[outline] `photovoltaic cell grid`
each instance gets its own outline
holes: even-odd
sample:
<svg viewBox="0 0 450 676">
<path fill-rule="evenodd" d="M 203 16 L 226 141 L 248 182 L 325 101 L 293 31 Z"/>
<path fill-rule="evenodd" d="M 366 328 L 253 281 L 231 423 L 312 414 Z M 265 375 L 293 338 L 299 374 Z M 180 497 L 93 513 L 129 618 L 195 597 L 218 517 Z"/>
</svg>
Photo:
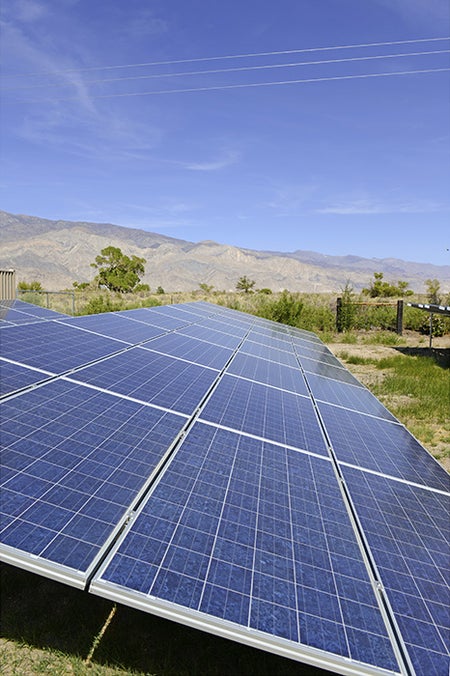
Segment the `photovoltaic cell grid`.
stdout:
<svg viewBox="0 0 450 676">
<path fill-rule="evenodd" d="M 44 380 L 48 379 L 52 374 L 39 370 L 28 368 L 19 364 L 9 362 L 0 358 L 0 397 L 7 395 Z"/>
<path fill-rule="evenodd" d="M 85 575 L 98 553 L 133 502 L 156 466 L 185 423 L 185 418 L 148 407 L 62 380 L 58 380 L 6 401 L 2 406 L 2 461 L 1 540 L 6 558 L 12 557 L 11 547 L 20 550 L 23 558 L 38 557 L 43 567 L 63 566 L 71 570 L 62 575 L 85 582 Z"/>
<path fill-rule="evenodd" d="M 6 391 L 33 387 L 3 400 L 4 492 L 0 558 L 81 587 L 93 565 L 108 556 L 92 591 L 223 635 L 223 621 L 236 639 L 343 673 L 402 672 L 392 651 L 391 611 L 381 612 L 373 591 L 377 584 L 385 590 L 414 670 L 439 675 L 446 659 L 442 643 L 448 623 L 442 604 L 444 588 L 435 570 L 444 557 L 446 473 L 372 395 L 355 380 L 314 334 L 204 303 L 193 303 L 46 322 L 51 328 L 36 331 L 38 324 L 4 327 L 7 354 L 1 365 L 6 376 Z M 413 550 L 405 534 L 415 523 L 404 521 L 402 536 L 376 537 L 379 523 L 389 524 L 398 508 L 382 496 L 394 493 L 408 515 L 408 490 L 412 492 L 421 515 L 423 546 Z M 363 561 L 361 544 L 339 488 L 338 473 L 344 475 L 346 490 L 370 548 L 365 554 L 376 563 L 375 574 Z M 153 485 L 153 475 L 157 482 L 117 544 L 115 538 L 132 507 Z M 371 489 L 374 495 L 369 518 L 364 497 Z M 402 575 L 385 561 L 404 561 Z M 181 429 L 191 429 L 180 447 Z M 429 527 L 431 512 L 438 534 Z M 416 637 L 423 631 L 431 643 Z M 54 381 L 39 385 L 40 376 Z M 166 470 L 162 459 L 171 457 Z M 70 379 L 60 377 L 70 369 Z"/>
<path fill-rule="evenodd" d="M 200 403 L 218 376 L 219 371 L 137 347 L 78 371 L 72 378 L 80 382 L 86 383 L 145 402 L 186 414 L 192 414 Z"/>
<path fill-rule="evenodd" d="M 449 491 L 449 476 L 443 469 L 410 433 L 407 429 L 400 424 L 319 402 L 318 406 L 338 461 L 414 483 L 445 491 Z"/>
<path fill-rule="evenodd" d="M 66 319 L 63 323 L 69 326 L 74 326 L 104 336 L 117 339 L 132 345 L 146 341 L 165 333 L 165 329 L 140 321 L 134 321 L 124 316 L 119 316 L 116 312 L 105 317 L 101 315 L 91 315 Z"/>
<path fill-rule="evenodd" d="M 393 480 L 387 477 L 373 476 L 352 468 L 344 468 L 344 474 L 354 503 L 383 581 L 390 602 L 417 673 L 432 676 L 440 676 L 448 672 L 450 641 L 450 592 L 448 584 L 450 577 L 450 525 L 448 517 L 450 505 L 450 496 Z"/>
<path fill-rule="evenodd" d="M 0 326 L 14 325 L 18 325 L 40 321 L 51 319 L 61 318 L 66 316 L 62 314 L 49 309 L 37 306 L 15 299 L 10 301 L 0 300 Z"/>
<path fill-rule="evenodd" d="M 69 370 L 118 351 L 126 347 L 125 343 L 72 327 L 66 326 L 56 321 L 43 322 L 5 328 L 1 335 L 1 355 L 5 358 L 30 366 L 43 369 L 59 375 Z"/>
<path fill-rule="evenodd" d="M 161 602 L 168 602 L 278 638 L 328 651 L 363 662 L 370 656 L 371 663 L 386 669 L 397 670 L 396 660 L 330 462 L 219 429 L 196 423 L 108 564 L 95 580 L 93 591 L 125 601 L 147 602 L 161 612 Z"/>
</svg>

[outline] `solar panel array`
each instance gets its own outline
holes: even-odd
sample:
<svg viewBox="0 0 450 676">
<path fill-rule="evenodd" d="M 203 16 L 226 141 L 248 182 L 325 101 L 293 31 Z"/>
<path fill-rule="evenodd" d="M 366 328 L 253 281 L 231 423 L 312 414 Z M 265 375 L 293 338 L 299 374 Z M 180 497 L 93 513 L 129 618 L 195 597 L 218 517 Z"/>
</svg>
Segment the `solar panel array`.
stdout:
<svg viewBox="0 0 450 676">
<path fill-rule="evenodd" d="M 353 377 L 314 334 L 203 302 L 69 318 L 18 301 L 0 306 L 2 445 L 0 559 L 148 612 L 342 674 L 447 674 L 449 662 L 449 478 L 445 471 L 376 398 Z"/>
</svg>

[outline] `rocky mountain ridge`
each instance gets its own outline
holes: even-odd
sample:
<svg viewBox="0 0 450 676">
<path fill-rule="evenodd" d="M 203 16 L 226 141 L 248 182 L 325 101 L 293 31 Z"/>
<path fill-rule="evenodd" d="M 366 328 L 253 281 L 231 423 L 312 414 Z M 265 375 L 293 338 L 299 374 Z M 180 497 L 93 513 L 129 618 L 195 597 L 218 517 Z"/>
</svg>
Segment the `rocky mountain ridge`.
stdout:
<svg viewBox="0 0 450 676">
<path fill-rule="evenodd" d="M 46 290 L 59 290 L 72 287 L 73 281 L 89 281 L 95 276 L 91 264 L 103 248 L 110 245 L 119 247 L 125 254 L 142 256 L 147 260 L 144 281 L 154 290 L 160 285 L 168 292 L 196 290 L 202 282 L 208 284 L 219 290 L 235 290 L 237 280 L 243 275 L 255 280 L 257 288 L 269 288 L 273 291 L 286 290 L 308 292 L 340 292 L 348 280 L 357 291 L 369 284 L 374 272 L 383 272 L 386 281 L 395 282 L 400 279 L 406 281 L 415 292 L 423 292 L 425 279 L 438 278 L 443 292 L 450 291 L 450 267 L 406 261 L 394 258 L 380 259 L 352 256 L 331 256 L 315 252 L 299 250 L 293 252 L 263 251 L 241 248 L 208 240 L 195 243 L 152 232 L 106 223 L 74 222 L 61 220 L 55 221 L 27 215 L 15 215 L 0 210 L 0 269 L 16 269 L 18 281 L 39 280 Z"/>
</svg>

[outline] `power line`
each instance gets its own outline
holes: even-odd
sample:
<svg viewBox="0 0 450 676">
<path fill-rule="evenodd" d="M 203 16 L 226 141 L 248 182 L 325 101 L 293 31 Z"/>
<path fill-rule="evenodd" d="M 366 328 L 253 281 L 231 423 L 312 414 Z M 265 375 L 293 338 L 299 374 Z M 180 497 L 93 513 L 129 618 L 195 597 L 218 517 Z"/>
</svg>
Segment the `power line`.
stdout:
<svg viewBox="0 0 450 676">
<path fill-rule="evenodd" d="M 442 41 L 450 40 L 450 36 L 441 37 L 425 38 L 407 40 L 341 45 L 321 47 L 274 51 L 205 57 L 137 63 L 79 68 L 44 71 L 27 73 L 9 74 L 3 73 L 3 77 L 26 77 L 50 74 L 59 74 L 100 70 L 109 70 L 125 68 L 181 64 L 243 58 L 253 58 L 265 56 L 273 56 L 336 50 L 387 46 Z"/>
<path fill-rule="evenodd" d="M 337 59 L 323 59 L 315 61 L 308 61 L 280 64 L 274 64 L 203 70 L 197 71 L 190 71 L 170 73 L 163 73 L 143 75 L 112 78 L 104 78 L 84 81 L 83 85 L 136 80 L 203 75 L 262 70 L 282 68 L 290 68 L 302 66 L 335 64 L 342 63 L 409 57 L 414 57 L 426 55 L 449 53 L 450 49 L 442 49 L 440 50 L 435 50 L 382 55 L 376 55 L 361 57 L 353 57 Z M 20 90 L 67 86 L 71 86 L 75 83 L 69 82 L 51 83 L 2 88 L 1 91 L 16 91 Z"/>
<path fill-rule="evenodd" d="M 276 86 L 292 84 L 302 84 L 320 82 L 361 79 L 419 74 L 424 74 L 446 72 L 450 71 L 450 66 L 445 68 L 423 69 L 389 72 L 324 77 L 265 82 L 259 83 L 252 83 L 186 88 L 140 92 L 90 95 L 91 99 L 121 98 L 130 97 L 200 92 L 250 88 Z M 36 103 L 78 100 L 78 97 L 62 97 L 60 98 L 20 99 L 13 100 L 12 103 Z"/>
</svg>

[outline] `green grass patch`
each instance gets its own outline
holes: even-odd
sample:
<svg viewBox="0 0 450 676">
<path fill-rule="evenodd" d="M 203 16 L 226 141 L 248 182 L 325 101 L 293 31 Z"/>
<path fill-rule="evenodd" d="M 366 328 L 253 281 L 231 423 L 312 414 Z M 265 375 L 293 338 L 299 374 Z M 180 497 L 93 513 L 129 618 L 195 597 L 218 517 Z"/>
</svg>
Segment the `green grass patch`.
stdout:
<svg viewBox="0 0 450 676">
<path fill-rule="evenodd" d="M 395 346 L 403 344 L 404 342 L 398 334 L 388 331 L 376 331 L 362 337 L 361 343 L 368 345 L 374 345 Z"/>
<path fill-rule="evenodd" d="M 397 355 L 392 357 L 384 358 L 377 360 L 376 367 L 387 372 L 382 382 L 378 385 L 376 394 L 385 395 L 405 395 L 411 399 L 411 404 L 414 408 L 415 414 L 418 419 L 436 418 L 442 420 L 448 417 L 449 387 L 449 371 L 438 366 L 432 358 Z"/>
<path fill-rule="evenodd" d="M 349 364 L 358 365 L 377 365 L 377 360 L 372 358 L 367 358 L 356 355 L 349 355 L 347 354 L 346 358 L 341 355 L 344 360 Z"/>
</svg>

